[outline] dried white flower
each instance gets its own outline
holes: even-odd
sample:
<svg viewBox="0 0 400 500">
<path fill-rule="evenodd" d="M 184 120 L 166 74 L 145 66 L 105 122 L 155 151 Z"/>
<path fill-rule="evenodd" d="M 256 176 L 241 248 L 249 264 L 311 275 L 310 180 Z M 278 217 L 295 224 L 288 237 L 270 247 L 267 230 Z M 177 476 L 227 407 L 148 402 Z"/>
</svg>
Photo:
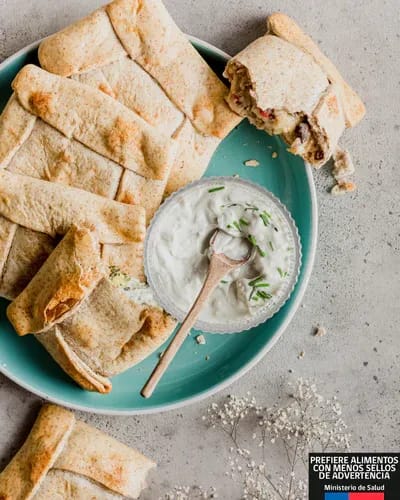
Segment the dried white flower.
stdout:
<svg viewBox="0 0 400 500">
<path fill-rule="evenodd" d="M 243 488 L 242 498 L 246 500 L 307 500 L 307 489 L 306 482 L 308 453 L 313 452 L 340 451 L 349 451 L 350 435 L 341 416 L 342 410 L 336 398 L 326 399 L 318 393 L 316 385 L 310 381 L 299 378 L 294 385 L 289 384 L 290 395 L 286 405 L 275 405 L 269 408 L 259 406 L 254 398 L 248 393 L 245 397 L 229 396 L 226 401 L 211 404 L 207 411 L 206 420 L 212 428 L 223 430 L 235 444 L 229 448 L 230 456 L 227 464 L 230 470 L 225 473 L 235 481 L 239 481 Z M 197 487 L 180 487 L 164 498 L 170 500 L 188 500 L 203 498 L 216 498 L 215 490 L 205 491 Z M 281 452 L 285 459 L 282 466 L 278 466 L 275 459 L 270 465 L 265 462 L 266 452 L 272 446 Z M 253 453 L 241 445 L 242 438 L 245 443 L 247 439 L 257 439 L 258 445 Z M 251 435 L 246 437 L 244 430 L 250 428 Z"/>
</svg>

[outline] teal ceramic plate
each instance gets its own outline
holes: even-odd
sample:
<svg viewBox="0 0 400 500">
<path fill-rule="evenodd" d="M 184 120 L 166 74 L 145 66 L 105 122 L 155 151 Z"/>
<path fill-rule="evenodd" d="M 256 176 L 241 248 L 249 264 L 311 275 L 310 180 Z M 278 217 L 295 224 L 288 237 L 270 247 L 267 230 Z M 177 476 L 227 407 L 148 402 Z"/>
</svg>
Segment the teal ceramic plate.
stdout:
<svg viewBox="0 0 400 500">
<path fill-rule="evenodd" d="M 213 157 L 206 175 L 239 175 L 265 187 L 278 197 L 286 206 L 297 224 L 302 244 L 303 262 L 298 282 L 289 300 L 279 312 L 265 323 L 247 332 L 229 335 L 205 334 L 206 345 L 198 345 L 194 339 L 196 331 L 188 338 L 152 397 L 146 401 L 138 393 L 158 359 L 157 352 L 138 365 L 112 379 L 113 389 L 107 396 L 83 391 L 63 372 L 36 340 L 33 336 L 17 337 L 5 315 L 7 301 L 0 299 L 0 371 L 21 386 L 44 398 L 68 407 L 105 414 L 136 414 L 171 409 L 206 397 L 227 386 L 255 365 L 270 349 L 288 325 L 298 307 L 306 288 L 311 272 L 315 253 L 317 233 L 317 205 L 311 170 L 300 158 L 290 155 L 281 141 L 255 129 L 244 120 L 220 145 Z M 10 83 L 18 71 L 24 64 L 37 61 L 37 42 L 16 54 L 0 65 L 0 110 L 4 107 L 11 92 Z M 214 69 L 221 74 L 228 55 L 200 40 L 192 39 L 192 43 Z M 261 163 L 257 168 L 244 166 L 243 161 L 255 159 Z M 271 157 L 274 152 L 278 154 L 277 158 Z"/>
</svg>

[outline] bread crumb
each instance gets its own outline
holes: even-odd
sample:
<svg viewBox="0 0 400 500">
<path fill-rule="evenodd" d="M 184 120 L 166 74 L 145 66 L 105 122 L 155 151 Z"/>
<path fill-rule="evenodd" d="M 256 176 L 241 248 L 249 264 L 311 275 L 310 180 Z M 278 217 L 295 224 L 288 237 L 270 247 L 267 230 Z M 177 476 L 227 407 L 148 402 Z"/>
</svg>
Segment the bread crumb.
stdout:
<svg viewBox="0 0 400 500">
<path fill-rule="evenodd" d="M 332 195 L 337 196 L 342 195 L 348 192 L 352 192 L 356 190 L 356 185 L 352 182 L 345 181 L 341 181 L 332 187 L 331 192 Z"/>
<path fill-rule="evenodd" d="M 255 159 L 250 159 L 244 162 L 245 167 L 246 166 L 251 167 L 257 167 L 261 164 Z"/>
<path fill-rule="evenodd" d="M 206 344 L 206 340 L 204 336 L 203 335 L 199 335 L 195 337 L 195 339 L 197 343 L 198 344 L 202 345 Z"/>
<path fill-rule="evenodd" d="M 274 151 L 272 154 L 272 158 L 275 159 L 278 157 L 278 153 Z"/>
<path fill-rule="evenodd" d="M 297 358 L 299 359 L 303 359 L 305 355 L 305 351 L 301 351 L 298 355 Z"/>
<path fill-rule="evenodd" d="M 313 333 L 315 337 L 320 337 L 325 336 L 327 332 L 326 328 L 320 325 L 317 325 L 314 330 L 314 333 Z"/>
<path fill-rule="evenodd" d="M 335 151 L 333 155 L 333 165 L 332 172 L 333 176 L 338 183 L 342 181 L 346 181 L 350 175 L 354 173 L 355 169 L 349 152 L 338 147 Z"/>
</svg>

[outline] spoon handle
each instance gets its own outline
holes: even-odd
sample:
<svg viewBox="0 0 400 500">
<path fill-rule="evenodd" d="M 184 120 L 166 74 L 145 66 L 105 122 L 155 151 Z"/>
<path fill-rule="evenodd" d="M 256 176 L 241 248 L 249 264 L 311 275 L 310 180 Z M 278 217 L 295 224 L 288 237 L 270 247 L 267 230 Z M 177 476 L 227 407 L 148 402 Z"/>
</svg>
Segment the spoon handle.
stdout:
<svg viewBox="0 0 400 500">
<path fill-rule="evenodd" d="M 171 362 L 187 336 L 188 333 L 196 321 L 206 300 L 213 291 L 220 281 L 232 268 L 232 264 L 218 258 L 218 254 L 213 254 L 211 258 L 208 272 L 204 283 L 193 305 L 167 348 L 164 352 L 158 363 L 141 391 L 141 395 L 147 399 L 151 396 L 158 383 Z"/>
</svg>

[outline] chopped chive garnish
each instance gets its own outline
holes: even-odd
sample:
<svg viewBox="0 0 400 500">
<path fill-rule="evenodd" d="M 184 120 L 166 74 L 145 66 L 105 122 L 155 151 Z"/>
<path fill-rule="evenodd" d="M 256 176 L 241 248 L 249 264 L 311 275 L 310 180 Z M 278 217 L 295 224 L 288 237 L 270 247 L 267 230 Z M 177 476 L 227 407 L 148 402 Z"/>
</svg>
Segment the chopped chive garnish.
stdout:
<svg viewBox="0 0 400 500">
<path fill-rule="evenodd" d="M 277 270 L 281 278 L 283 278 L 287 276 L 288 274 L 288 273 L 284 271 L 279 267 L 278 266 Z"/>
<path fill-rule="evenodd" d="M 242 218 L 239 219 L 240 224 L 247 226 L 249 225 L 249 223 L 246 219 Z"/>
<path fill-rule="evenodd" d="M 268 282 L 263 281 L 264 277 L 261 275 L 248 282 L 248 284 L 252 287 L 252 289 L 249 296 L 249 300 L 268 299 L 272 297 L 272 295 L 268 293 L 263 290 L 258 290 L 261 288 L 265 288 L 270 286 Z"/>
<path fill-rule="evenodd" d="M 228 229 L 232 229 L 232 226 L 233 225 L 229 224 L 226 226 Z"/>
<path fill-rule="evenodd" d="M 248 283 L 251 287 L 256 285 L 256 284 L 262 280 L 263 280 L 263 276 L 261 275 L 257 277 L 252 280 Z"/>
<path fill-rule="evenodd" d="M 266 256 L 266 252 L 261 249 L 259 245 L 257 245 L 257 250 L 261 257 L 265 257 Z"/>
<path fill-rule="evenodd" d="M 219 281 L 223 284 L 225 284 L 229 282 L 226 280 L 223 280 Z"/>
<path fill-rule="evenodd" d="M 255 237 L 252 235 L 248 235 L 248 239 L 253 246 L 257 246 L 257 242 Z"/>
<path fill-rule="evenodd" d="M 220 186 L 218 187 L 212 188 L 207 191 L 210 193 L 211 193 L 225 189 L 225 187 L 224 186 Z"/>
<path fill-rule="evenodd" d="M 267 226 L 270 224 L 271 215 L 266 211 L 264 209 L 264 211 L 259 214 L 259 215 L 262 220 L 264 225 Z"/>
<path fill-rule="evenodd" d="M 235 221 L 232 223 L 233 225 L 237 230 L 241 232 L 241 229 L 239 223 L 236 221 Z"/>
<path fill-rule="evenodd" d="M 272 241 L 269 241 L 269 246 L 272 251 L 274 251 L 274 247 Z"/>
<path fill-rule="evenodd" d="M 245 211 L 249 210 L 254 211 L 258 211 L 259 209 L 258 207 L 252 206 L 250 205 L 246 207 L 245 210 Z"/>
</svg>

